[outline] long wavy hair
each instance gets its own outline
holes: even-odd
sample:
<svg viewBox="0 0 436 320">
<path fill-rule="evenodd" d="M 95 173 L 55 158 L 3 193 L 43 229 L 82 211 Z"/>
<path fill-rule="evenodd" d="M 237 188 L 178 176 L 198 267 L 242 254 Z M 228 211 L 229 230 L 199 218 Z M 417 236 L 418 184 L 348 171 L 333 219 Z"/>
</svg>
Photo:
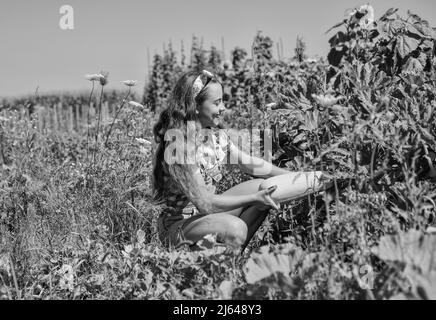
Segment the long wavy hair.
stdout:
<svg viewBox="0 0 436 320">
<path fill-rule="evenodd" d="M 198 76 L 203 75 L 202 71 L 189 71 L 182 74 L 176 83 L 170 96 L 167 102 L 167 106 L 161 113 L 158 120 L 153 129 L 154 136 L 157 146 L 154 157 L 153 170 L 153 199 L 160 202 L 164 200 L 165 186 L 163 180 L 163 162 L 165 150 L 165 133 L 170 129 L 178 129 L 183 131 L 186 139 L 186 129 L 188 121 L 195 121 L 197 130 L 199 129 L 198 118 L 196 111 L 197 106 L 201 105 L 208 97 L 208 88 L 210 83 L 218 83 L 223 87 L 222 83 L 214 76 L 194 99 L 194 82 Z M 180 171 L 182 167 L 178 166 L 177 170 L 170 170 L 170 175 L 179 183 L 183 190 L 185 190 L 192 196 L 199 192 L 198 188 L 192 180 L 192 172 L 185 172 L 193 169 L 189 166 L 183 166 L 184 173 Z M 219 124 L 218 128 L 224 128 L 224 124 Z"/>
</svg>

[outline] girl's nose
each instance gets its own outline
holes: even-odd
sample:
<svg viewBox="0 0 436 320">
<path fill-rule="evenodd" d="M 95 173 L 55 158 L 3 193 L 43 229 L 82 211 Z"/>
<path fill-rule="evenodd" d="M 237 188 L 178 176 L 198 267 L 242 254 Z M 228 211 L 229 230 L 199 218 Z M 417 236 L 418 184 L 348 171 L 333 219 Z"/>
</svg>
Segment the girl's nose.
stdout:
<svg viewBox="0 0 436 320">
<path fill-rule="evenodd" d="M 219 109 L 220 113 L 222 113 L 226 111 L 226 109 L 224 105 L 224 103 L 222 103 L 219 105 Z"/>
</svg>

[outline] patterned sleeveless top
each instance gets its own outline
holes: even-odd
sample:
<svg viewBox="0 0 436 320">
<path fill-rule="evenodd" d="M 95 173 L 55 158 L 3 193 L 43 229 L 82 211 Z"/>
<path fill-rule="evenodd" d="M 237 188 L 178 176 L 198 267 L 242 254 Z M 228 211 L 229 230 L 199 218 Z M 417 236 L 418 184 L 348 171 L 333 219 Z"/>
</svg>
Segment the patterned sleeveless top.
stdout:
<svg viewBox="0 0 436 320">
<path fill-rule="evenodd" d="M 198 134 L 196 140 L 196 164 L 205 181 L 206 187 L 209 192 L 215 193 L 218 184 L 223 177 L 221 172 L 223 163 L 227 155 L 229 147 L 230 139 L 224 131 L 216 128 L 211 128 L 206 135 Z M 163 159 L 163 178 L 166 188 L 163 194 L 164 202 L 167 208 L 161 213 L 171 220 L 177 221 L 183 218 L 183 213 L 193 214 L 198 213 L 195 207 L 190 201 L 170 174 L 168 169 L 168 165 Z"/>
</svg>

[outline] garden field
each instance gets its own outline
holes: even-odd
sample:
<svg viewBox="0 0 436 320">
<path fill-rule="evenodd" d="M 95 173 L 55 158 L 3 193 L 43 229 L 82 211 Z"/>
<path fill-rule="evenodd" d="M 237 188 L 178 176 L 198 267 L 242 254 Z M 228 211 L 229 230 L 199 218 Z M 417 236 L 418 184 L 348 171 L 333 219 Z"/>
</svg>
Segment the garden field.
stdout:
<svg viewBox="0 0 436 320">
<path fill-rule="evenodd" d="M 105 90 L 106 81 L 120 81 L 103 72 L 89 77 L 89 91 L 79 95 L 36 95 L 0 101 L 0 299 L 436 299 L 436 29 L 422 18 L 410 12 L 404 18 L 391 9 L 376 19 L 370 5 L 357 9 L 330 30 L 329 53 L 327 57 L 307 58 L 303 39 L 297 39 L 294 57 L 275 56 L 275 42 L 260 32 L 254 37 L 251 53 L 238 47 L 232 50 L 228 61 L 216 47 L 206 49 L 195 36 L 188 60 L 183 53 L 177 54 L 169 42 L 161 55 L 155 54 L 142 97 L 131 92 L 135 82 L 120 83 L 120 91 Z M 192 251 L 185 243 L 170 251 L 158 241 L 156 223 L 161 207 L 152 201 L 151 172 L 155 144 L 152 129 L 177 79 L 184 71 L 195 68 L 212 70 L 223 83 L 227 127 L 236 129 L 273 128 L 273 163 L 295 171 L 322 170 L 349 183 L 336 192 L 309 196 L 273 210 L 242 255 L 218 243 L 211 249 Z M 219 188 L 219 193 L 251 177 L 229 165 Z"/>
</svg>

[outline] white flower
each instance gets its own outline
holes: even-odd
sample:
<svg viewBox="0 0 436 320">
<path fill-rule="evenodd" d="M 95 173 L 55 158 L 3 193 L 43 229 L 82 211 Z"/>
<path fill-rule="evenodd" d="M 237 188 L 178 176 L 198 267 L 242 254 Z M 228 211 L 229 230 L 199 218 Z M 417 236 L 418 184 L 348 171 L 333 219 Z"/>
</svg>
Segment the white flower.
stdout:
<svg viewBox="0 0 436 320">
<path fill-rule="evenodd" d="M 109 72 L 105 71 L 101 71 L 100 74 L 100 80 L 99 78 L 100 84 L 101 86 L 105 86 L 108 82 L 108 80 Z"/>
<path fill-rule="evenodd" d="M 368 5 L 365 5 L 360 8 L 361 12 L 363 7 L 363 10 L 366 10 L 366 14 L 360 21 L 360 26 L 363 28 L 367 29 L 371 27 L 373 25 L 374 21 L 374 10 L 372 6 Z"/>
<path fill-rule="evenodd" d="M 128 104 L 135 107 L 139 107 L 143 108 L 145 107 L 141 104 L 134 101 L 130 101 L 129 103 L 128 101 Z"/>
<path fill-rule="evenodd" d="M 142 244 L 143 242 L 144 244 L 146 234 L 145 233 L 143 230 L 138 230 L 137 233 L 137 239 L 138 243 Z"/>
<path fill-rule="evenodd" d="M 372 27 L 373 27 L 375 17 L 374 16 L 374 10 L 372 6 L 368 4 L 365 5 L 363 5 L 357 9 L 354 9 L 354 10 L 350 12 L 349 16 L 352 17 L 359 13 L 364 16 L 359 19 L 359 25 L 361 28 L 368 29 Z"/>
<path fill-rule="evenodd" d="M 11 276 L 11 265 L 9 256 L 5 254 L 1 254 L 0 257 L 0 270 L 4 270 L 8 276 Z"/>
<path fill-rule="evenodd" d="M 357 9 L 353 9 L 349 14 L 349 17 L 351 17 L 355 15 L 358 11 Z"/>
<path fill-rule="evenodd" d="M 85 78 L 90 81 L 101 81 L 99 80 L 105 77 L 101 74 L 87 74 L 86 76 L 85 74 Z"/>
<path fill-rule="evenodd" d="M 140 146 L 139 149 L 140 152 L 145 155 L 149 155 L 150 154 L 150 150 L 142 146 Z"/>
<path fill-rule="evenodd" d="M 120 82 L 129 87 L 131 87 L 135 86 L 138 82 L 137 80 L 136 80 L 124 80 L 126 81 L 122 81 Z"/>
<path fill-rule="evenodd" d="M 124 250 L 127 254 L 131 253 L 132 252 L 134 248 L 133 245 L 125 245 Z"/>
</svg>

